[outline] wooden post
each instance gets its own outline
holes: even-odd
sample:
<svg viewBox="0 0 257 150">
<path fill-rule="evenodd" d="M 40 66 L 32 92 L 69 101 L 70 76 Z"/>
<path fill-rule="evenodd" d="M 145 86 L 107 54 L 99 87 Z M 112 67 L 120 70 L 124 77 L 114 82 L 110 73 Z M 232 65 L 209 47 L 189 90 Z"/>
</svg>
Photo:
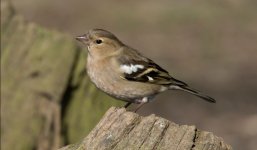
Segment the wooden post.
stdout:
<svg viewBox="0 0 257 150">
<path fill-rule="evenodd" d="M 81 142 L 61 148 L 60 150 L 93 150 L 97 149 L 104 150 L 133 150 L 137 149 L 150 150 L 154 149 L 165 150 L 230 150 L 233 148 L 229 145 L 224 143 L 223 139 L 214 135 L 210 132 L 202 131 L 198 129 L 194 126 L 184 125 L 179 125 L 172 122 L 163 118 L 153 115 L 155 114 L 145 117 L 139 116 L 138 114 L 128 111 L 123 108 L 117 108 L 111 107 L 106 113 L 101 120 L 91 132 L 88 136 L 84 138 Z"/>
</svg>

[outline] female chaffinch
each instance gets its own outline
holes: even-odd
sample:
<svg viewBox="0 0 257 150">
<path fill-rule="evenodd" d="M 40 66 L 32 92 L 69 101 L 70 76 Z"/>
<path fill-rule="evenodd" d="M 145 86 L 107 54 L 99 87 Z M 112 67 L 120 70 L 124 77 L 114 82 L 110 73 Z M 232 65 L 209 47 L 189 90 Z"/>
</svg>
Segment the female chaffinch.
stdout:
<svg viewBox="0 0 257 150">
<path fill-rule="evenodd" d="M 138 110 L 143 104 L 147 103 L 153 99 L 155 95 L 156 95 L 167 90 L 180 90 L 188 92 L 205 100 L 209 102 L 215 103 L 216 101 L 212 98 L 197 91 L 191 88 L 185 83 L 172 77 L 169 73 L 154 62 L 150 59 L 142 55 L 136 50 L 124 44 L 114 35 L 112 33 L 102 29 L 92 29 L 87 33 L 81 36 L 76 37 L 76 39 L 83 43 L 88 48 L 87 69 L 88 74 L 93 83 L 100 89 L 114 98 L 122 100 L 128 102 L 124 107 L 128 107 L 132 103 L 140 104 L 136 110 Z"/>
</svg>

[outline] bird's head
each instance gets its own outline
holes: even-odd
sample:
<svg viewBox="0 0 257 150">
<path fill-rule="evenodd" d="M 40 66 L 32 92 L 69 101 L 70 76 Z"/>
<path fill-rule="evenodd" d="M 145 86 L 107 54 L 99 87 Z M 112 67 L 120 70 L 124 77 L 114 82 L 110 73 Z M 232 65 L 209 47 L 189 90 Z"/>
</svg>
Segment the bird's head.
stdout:
<svg viewBox="0 0 257 150">
<path fill-rule="evenodd" d="M 120 49 L 124 44 L 114 35 L 110 32 L 102 29 L 92 29 L 87 33 L 83 35 L 79 36 L 76 37 L 77 40 L 81 42 L 88 47 L 89 55 L 93 57 L 103 57 L 111 55 Z"/>
</svg>

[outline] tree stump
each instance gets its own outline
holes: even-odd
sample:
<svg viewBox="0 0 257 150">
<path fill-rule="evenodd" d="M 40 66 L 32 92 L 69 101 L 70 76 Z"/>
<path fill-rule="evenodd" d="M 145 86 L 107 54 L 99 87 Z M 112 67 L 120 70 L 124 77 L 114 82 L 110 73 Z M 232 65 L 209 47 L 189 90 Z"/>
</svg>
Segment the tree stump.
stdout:
<svg viewBox="0 0 257 150">
<path fill-rule="evenodd" d="M 153 114 L 149 116 L 143 117 L 133 112 L 127 111 L 123 108 L 119 108 L 111 107 L 106 113 L 96 127 L 92 130 L 88 136 L 84 138 L 81 142 L 61 148 L 60 150 L 93 150 L 97 149 L 104 150 L 132 150 L 141 149 L 146 150 L 150 149 L 171 150 L 225 150 L 230 150 L 233 148 L 229 145 L 224 143 L 223 139 L 214 135 L 210 132 L 198 130 L 195 126 L 183 125 L 179 125 L 160 117 L 156 116 Z"/>
</svg>

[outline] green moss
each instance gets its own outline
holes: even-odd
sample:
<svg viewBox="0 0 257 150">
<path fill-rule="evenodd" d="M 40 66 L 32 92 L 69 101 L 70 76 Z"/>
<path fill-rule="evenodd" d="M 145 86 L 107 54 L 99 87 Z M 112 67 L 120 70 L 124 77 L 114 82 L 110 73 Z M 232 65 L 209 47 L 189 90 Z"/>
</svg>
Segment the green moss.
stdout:
<svg viewBox="0 0 257 150">
<path fill-rule="evenodd" d="M 65 115 L 64 125 L 66 130 L 68 143 L 74 143 L 87 135 L 91 130 L 97 123 L 105 112 L 110 106 L 119 106 L 123 103 L 115 100 L 101 92 L 93 85 L 86 74 L 82 75 L 85 71 L 85 67 L 86 57 L 85 52 L 79 51 L 80 52 L 78 56 L 77 63 L 72 74 L 71 86 L 76 88 L 72 92 L 71 98 L 69 100 L 70 102 L 66 110 Z"/>
<path fill-rule="evenodd" d="M 23 18 L 19 16 L 13 16 L 5 29 L 1 34 L 1 76 L 2 80 L 1 99 L 1 131 L 1 140 L 4 144 L 2 148 L 4 149 L 21 150 L 35 149 L 38 145 L 42 144 L 41 138 L 53 135 L 53 133 L 56 127 L 48 129 L 48 124 L 52 124 L 61 118 L 54 118 L 49 120 L 49 117 L 56 116 L 56 110 L 53 106 L 58 106 L 58 102 L 60 102 L 64 91 L 67 85 L 74 61 L 76 52 L 74 50 L 76 47 L 72 40 L 67 35 L 61 34 L 55 31 L 51 31 L 43 28 L 37 25 L 25 22 Z M 46 93 L 49 97 L 42 96 L 40 93 Z M 51 143 L 51 137 L 45 141 Z"/>
</svg>

